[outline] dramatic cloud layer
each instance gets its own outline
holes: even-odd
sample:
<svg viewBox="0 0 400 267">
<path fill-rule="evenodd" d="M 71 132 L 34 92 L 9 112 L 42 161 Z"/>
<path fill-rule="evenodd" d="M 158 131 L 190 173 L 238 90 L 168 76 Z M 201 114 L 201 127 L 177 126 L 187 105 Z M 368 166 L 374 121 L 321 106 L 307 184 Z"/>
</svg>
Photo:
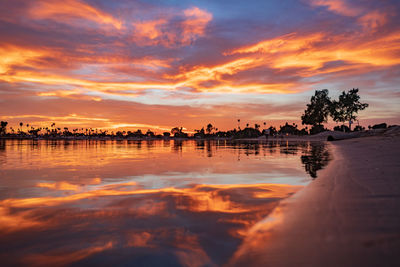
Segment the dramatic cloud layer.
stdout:
<svg viewBox="0 0 400 267">
<path fill-rule="evenodd" d="M 370 108 L 359 115 L 363 125 L 378 122 L 400 123 L 400 87 L 400 27 L 396 19 L 400 12 L 400 4 L 395 0 L 373 2 L 362 0 L 294 0 L 289 3 L 278 1 L 252 1 L 244 4 L 239 1 L 193 3 L 189 1 L 152 4 L 146 1 L 67 0 L 63 1 L 41 0 L 0 0 L 0 4 L 5 7 L 0 13 L 0 119 L 9 121 L 14 127 L 21 121 L 37 125 L 47 125 L 53 122 L 72 127 L 131 128 L 152 128 L 159 132 L 174 126 L 183 125 L 191 131 L 211 122 L 222 130 L 236 126 L 239 118 L 251 124 L 265 122 L 276 126 L 288 120 L 297 123 L 307 101 L 316 89 L 328 88 L 334 98 L 343 90 L 360 87 L 362 99 L 370 104 Z"/>
</svg>

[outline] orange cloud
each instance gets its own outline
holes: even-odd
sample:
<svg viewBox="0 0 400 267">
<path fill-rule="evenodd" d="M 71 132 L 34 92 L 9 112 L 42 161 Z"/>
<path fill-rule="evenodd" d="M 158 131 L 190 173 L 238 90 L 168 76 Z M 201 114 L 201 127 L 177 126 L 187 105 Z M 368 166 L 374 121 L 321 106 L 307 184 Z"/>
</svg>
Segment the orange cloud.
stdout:
<svg viewBox="0 0 400 267">
<path fill-rule="evenodd" d="M 317 70 L 324 66 L 327 62 L 343 61 L 355 64 L 366 64 L 372 66 L 392 66 L 400 63 L 400 58 L 392 56 L 400 51 L 400 34 L 396 32 L 389 35 L 371 41 L 363 42 L 356 45 L 355 40 L 342 36 L 329 36 L 324 33 L 316 33 L 308 35 L 299 35 L 294 33 L 263 41 L 250 46 L 234 50 L 227 54 L 247 54 L 246 56 L 257 59 L 260 63 L 275 69 L 302 68 L 306 68 L 307 72 L 299 73 L 305 76 L 314 75 L 331 71 L 338 71 L 337 67 L 330 70 Z M 340 70 L 349 68 L 343 65 Z M 253 55 L 252 57 L 248 53 Z"/>
<path fill-rule="evenodd" d="M 32 216 L 32 211 L 24 211 L 17 214 L 15 214 L 11 213 L 8 207 L 0 207 L 0 233 L 18 231 L 28 228 L 36 227 L 41 225 L 41 222 L 34 220 L 30 219 L 26 219 Z"/>
<path fill-rule="evenodd" d="M 310 4 L 314 6 L 322 6 L 326 7 L 330 11 L 344 16 L 353 17 L 358 17 L 357 22 L 366 29 L 369 29 L 373 31 L 387 23 L 388 17 L 392 15 L 385 11 L 377 9 L 372 11 L 364 6 L 358 6 L 356 7 L 345 0 L 311 0 Z"/>
<path fill-rule="evenodd" d="M 0 74 L 3 75 L 7 75 L 7 72 L 9 72 L 13 66 L 20 66 L 33 65 L 35 60 L 45 55 L 46 52 L 29 49 L 25 49 L 21 48 L 11 45 L 7 45 L 5 46 L 0 46 Z"/>
<path fill-rule="evenodd" d="M 258 189 L 254 194 L 254 198 L 262 198 L 266 197 L 279 198 L 287 197 L 290 194 L 302 188 L 302 186 L 297 186 L 282 184 L 245 184 L 223 185 L 197 185 L 192 188 L 176 188 L 172 187 L 159 189 L 139 189 L 141 188 L 128 189 L 132 186 L 136 186 L 136 183 L 129 183 L 124 183 L 105 186 L 97 190 L 93 190 L 74 194 L 60 197 L 42 197 L 19 199 L 7 199 L 0 201 L 0 206 L 11 207 L 27 207 L 50 206 L 55 206 L 60 204 L 88 198 L 104 196 L 120 196 L 146 194 L 162 193 L 173 194 L 180 194 L 187 195 L 192 201 L 190 206 L 186 206 L 178 207 L 178 209 L 187 209 L 194 212 L 203 212 L 208 211 L 230 213 L 248 212 L 252 208 L 239 206 L 233 203 L 228 199 L 218 195 L 215 191 L 231 190 L 235 189 L 250 190 Z M 37 185 L 40 187 L 49 187 L 47 183 L 43 186 Z"/>
<path fill-rule="evenodd" d="M 43 91 L 38 93 L 39 96 L 46 96 L 69 97 L 83 96 L 84 92 L 90 92 L 131 97 L 138 97 L 138 91 L 153 89 L 169 91 L 175 91 L 184 88 L 191 88 L 199 92 L 242 93 L 248 92 L 257 93 L 291 93 L 309 88 L 306 83 L 301 85 L 294 81 L 280 82 L 254 82 L 250 80 L 241 81 L 235 78 L 237 74 L 260 67 L 274 69 L 278 71 L 289 70 L 302 77 L 308 77 L 320 74 L 338 72 L 348 70 L 356 70 L 360 72 L 370 71 L 371 67 L 386 67 L 395 65 L 400 63 L 399 57 L 394 56 L 400 51 L 400 32 L 394 32 L 372 40 L 355 39 L 340 35 L 336 36 L 325 33 L 319 32 L 305 35 L 293 33 L 262 41 L 252 45 L 236 49 L 225 53 L 228 59 L 225 63 L 217 64 L 213 66 L 195 66 L 189 69 L 181 68 L 178 74 L 164 74 L 162 79 L 152 82 L 131 81 L 117 82 L 109 81 L 101 76 L 88 79 L 65 74 L 61 75 L 51 72 L 47 73 L 41 69 L 43 64 L 39 64 L 43 58 L 47 57 L 53 53 L 52 51 L 39 51 L 23 48 L 13 47 L 0 49 L 0 54 L 5 56 L 0 60 L 0 69 L 3 74 L 0 79 L 8 83 L 23 82 L 28 82 L 49 85 L 66 85 L 75 86 L 81 89 L 67 90 Z M 145 57 L 131 62 L 139 68 L 159 70 L 161 68 L 170 68 L 169 61 Z M 113 66 L 116 59 L 99 58 L 100 66 Z M 20 65 L 31 66 L 33 70 L 12 68 Z M 331 62 L 346 62 L 346 64 L 341 64 L 328 67 L 324 67 Z M 98 96 L 90 98 L 97 101 L 102 100 Z M 201 12 L 195 9 L 190 12 Z"/>
<path fill-rule="evenodd" d="M 33 18 L 38 19 L 50 19 L 55 21 L 69 24 L 76 19 L 82 19 L 94 22 L 98 24 L 104 25 L 111 25 L 117 29 L 122 29 L 122 22 L 110 15 L 82 1 L 78 0 L 66 0 L 60 1 L 44 0 L 40 0 L 33 4 L 30 10 L 30 14 Z"/>
<path fill-rule="evenodd" d="M 264 65 L 266 64 L 262 58 L 254 57 L 243 57 L 226 63 L 211 67 L 199 66 L 187 71 L 181 70 L 180 74 L 173 76 L 166 75 L 165 77 L 171 79 L 178 80 L 177 87 L 191 87 L 202 92 L 220 92 L 243 93 L 247 92 L 260 93 L 287 93 L 292 92 L 294 84 L 289 82 L 285 83 L 258 83 L 236 84 L 225 77 L 226 75 L 231 76 L 237 73 Z M 201 84 L 208 81 L 217 81 L 221 83 L 207 88 Z"/>
<path fill-rule="evenodd" d="M 100 125 L 104 124 L 105 125 L 112 125 L 112 122 L 108 119 L 97 117 L 90 117 L 80 116 L 76 114 L 70 114 L 66 116 L 49 116 L 37 114 L 24 114 L 26 115 L 4 116 L 0 118 L 6 118 L 10 120 L 16 120 L 14 119 L 20 120 L 27 119 L 30 121 L 30 125 L 37 127 L 44 127 L 48 126 L 54 122 L 56 122 L 61 125 L 66 126 L 72 126 L 76 127 L 81 126 L 86 128 L 89 127 L 94 127 L 93 123 Z"/>
<path fill-rule="evenodd" d="M 184 10 L 184 14 L 186 18 L 186 19 L 183 23 L 183 35 L 182 42 L 185 43 L 191 42 L 199 36 L 203 36 L 207 25 L 212 19 L 212 14 L 206 11 L 202 10 L 197 7 L 195 7 L 188 9 Z"/>
<path fill-rule="evenodd" d="M 302 50 L 306 50 L 312 48 L 314 43 L 321 42 L 324 38 L 326 34 L 320 33 L 315 33 L 308 35 L 304 36 L 300 36 L 295 33 L 292 33 L 275 38 L 259 42 L 259 43 L 242 48 L 236 49 L 231 52 L 225 53 L 228 55 L 250 53 L 254 53 L 258 52 L 265 53 L 291 52 L 297 52 Z"/>
<path fill-rule="evenodd" d="M 385 13 L 377 10 L 368 13 L 359 18 L 358 21 L 362 26 L 368 29 L 376 30 L 378 28 L 386 24 L 388 19 L 387 20 L 388 14 Z"/>
<path fill-rule="evenodd" d="M 65 252 L 61 254 L 56 248 L 54 251 L 47 252 L 46 254 L 29 254 L 24 256 L 23 259 L 24 264 L 36 266 L 43 266 L 47 265 L 58 266 L 65 266 L 106 250 L 112 249 L 113 245 L 112 241 L 105 244 L 98 245 L 94 245 L 91 247 L 82 249 L 70 252 Z"/>
<path fill-rule="evenodd" d="M 76 185 L 66 182 L 62 182 L 58 183 L 38 183 L 36 186 L 38 187 L 52 189 L 61 190 L 76 191 L 80 188 L 78 187 L 80 186 Z"/>
<path fill-rule="evenodd" d="M 279 199 L 285 198 L 300 190 L 302 186 L 267 184 L 194 185 L 193 187 L 179 188 L 141 189 L 134 182 L 103 185 L 96 190 L 52 197 L 45 197 L 18 199 L 7 199 L 0 201 L 0 230 L 9 234 L 14 234 L 20 237 L 27 231 L 33 234 L 23 240 L 27 247 L 42 241 L 43 231 L 50 233 L 65 234 L 56 249 L 46 245 L 36 247 L 43 248 L 28 254 L 23 246 L 14 254 L 21 255 L 19 260 L 25 264 L 38 264 L 67 265 L 84 259 L 113 248 L 149 248 L 153 254 L 166 248 L 173 251 L 181 264 L 187 266 L 201 266 L 214 264 L 214 257 L 205 247 L 208 243 L 203 242 L 216 231 L 199 231 L 193 228 L 190 222 L 202 218 L 202 222 L 207 228 L 218 229 L 222 237 L 232 242 L 232 238 L 242 240 L 250 227 L 269 213 L 276 206 Z M 95 209 L 88 209 L 77 206 L 77 201 L 88 198 Z M 124 234 L 123 240 L 110 235 L 116 229 Z M 143 225 L 143 218 L 147 223 L 149 218 L 153 222 L 151 226 Z M 105 196 L 118 196 L 118 200 L 110 198 Z M 68 225 L 69 232 L 62 231 Z M 20 242 L 21 238 L 9 238 Z M 123 226 L 130 220 L 129 227 Z M 90 237 L 85 235 L 89 228 Z M 111 229 L 106 234 L 103 229 Z M 234 248 L 240 243 L 235 241 Z M 260 201 L 261 197 L 267 201 Z M 132 218 L 136 221 L 132 225 Z M 102 226 L 98 227 L 99 220 Z"/>
<path fill-rule="evenodd" d="M 163 33 L 160 28 L 167 23 L 167 19 L 159 19 L 157 20 L 147 21 L 141 22 L 137 22 L 133 24 L 135 28 L 135 38 L 141 39 L 141 41 L 145 41 L 145 39 L 149 39 L 150 41 L 154 40 L 162 35 Z M 136 42 L 140 40 L 135 40 Z"/>
<path fill-rule="evenodd" d="M 311 0 L 310 3 L 315 6 L 321 6 L 325 7 L 329 10 L 336 13 L 347 16 L 356 16 L 358 15 L 363 11 L 359 8 L 357 8 L 349 4 L 348 4 L 346 0 Z"/>
<path fill-rule="evenodd" d="M 183 11 L 184 16 L 182 23 L 171 22 L 178 16 L 174 14 L 166 16 L 167 17 L 154 20 L 140 21 L 134 22 L 133 25 L 135 29 L 134 37 L 133 38 L 134 42 L 140 45 L 162 45 L 168 47 L 179 45 L 189 45 L 200 36 L 204 36 L 206 27 L 212 19 L 212 14 L 204 10 L 202 10 L 197 7 L 191 8 Z"/>
</svg>

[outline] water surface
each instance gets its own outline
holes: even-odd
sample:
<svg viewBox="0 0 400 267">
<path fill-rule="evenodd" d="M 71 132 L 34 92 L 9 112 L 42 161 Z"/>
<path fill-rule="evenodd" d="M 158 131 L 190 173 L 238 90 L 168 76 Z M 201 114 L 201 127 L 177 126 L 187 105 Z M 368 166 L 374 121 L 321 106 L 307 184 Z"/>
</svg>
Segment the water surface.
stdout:
<svg viewBox="0 0 400 267">
<path fill-rule="evenodd" d="M 262 142 L 185 141 L 65 141 L 0 140 L 0 261 L 6 265 L 51 266 L 110 266 L 220 266 L 228 262 L 240 245 L 250 227 L 267 216 L 281 200 L 295 193 L 317 176 L 317 171 L 326 165 L 329 160 L 329 155 L 324 143 L 292 143 L 284 141 Z"/>
</svg>

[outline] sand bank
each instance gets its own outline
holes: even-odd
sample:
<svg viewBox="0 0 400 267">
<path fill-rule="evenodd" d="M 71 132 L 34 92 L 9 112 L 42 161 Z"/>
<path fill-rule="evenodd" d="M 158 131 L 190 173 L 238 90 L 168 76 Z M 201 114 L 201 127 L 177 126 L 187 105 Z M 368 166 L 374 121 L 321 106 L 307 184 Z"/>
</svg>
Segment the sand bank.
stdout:
<svg viewBox="0 0 400 267">
<path fill-rule="evenodd" d="M 303 190 L 280 204 L 273 214 L 253 227 L 245 241 L 230 262 L 231 266 L 391 266 L 400 266 L 400 137 L 398 131 L 392 131 L 379 136 L 359 138 L 340 141 L 330 143 L 334 159 L 325 170 L 319 171 L 319 177 Z"/>
</svg>

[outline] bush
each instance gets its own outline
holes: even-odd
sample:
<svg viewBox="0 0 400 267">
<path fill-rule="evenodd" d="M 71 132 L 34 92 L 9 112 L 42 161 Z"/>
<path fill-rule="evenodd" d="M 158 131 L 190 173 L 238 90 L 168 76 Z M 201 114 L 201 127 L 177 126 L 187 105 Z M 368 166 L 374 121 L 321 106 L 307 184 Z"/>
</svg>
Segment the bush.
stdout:
<svg viewBox="0 0 400 267">
<path fill-rule="evenodd" d="M 310 130 L 310 134 L 316 134 L 326 131 L 326 129 L 322 126 L 324 125 L 314 125 Z"/>
<path fill-rule="evenodd" d="M 387 124 L 386 123 L 382 123 L 380 124 L 376 124 L 372 126 L 372 129 L 386 129 L 387 128 Z"/>
<path fill-rule="evenodd" d="M 257 129 L 246 127 L 246 128 L 235 133 L 234 137 L 237 138 L 256 138 L 262 135 L 262 133 Z"/>
<path fill-rule="evenodd" d="M 359 125 L 355 127 L 354 130 L 355 131 L 364 131 L 365 129 L 366 128 Z"/>
<path fill-rule="evenodd" d="M 349 132 L 350 132 L 350 128 L 349 127 L 345 125 L 340 125 L 342 126 L 336 126 L 334 127 L 334 131 Z"/>
</svg>

